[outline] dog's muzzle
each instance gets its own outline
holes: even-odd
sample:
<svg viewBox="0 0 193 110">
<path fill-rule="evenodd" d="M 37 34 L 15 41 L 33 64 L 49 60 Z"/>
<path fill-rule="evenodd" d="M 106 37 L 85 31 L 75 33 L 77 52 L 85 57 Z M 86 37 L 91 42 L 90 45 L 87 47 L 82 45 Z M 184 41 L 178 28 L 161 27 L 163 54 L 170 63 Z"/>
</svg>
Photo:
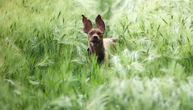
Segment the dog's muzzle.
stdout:
<svg viewBox="0 0 193 110">
<path fill-rule="evenodd" d="M 91 42 L 96 44 L 101 42 L 100 41 L 100 39 L 99 41 L 98 36 L 93 36 L 93 39 L 92 37 Z"/>
</svg>

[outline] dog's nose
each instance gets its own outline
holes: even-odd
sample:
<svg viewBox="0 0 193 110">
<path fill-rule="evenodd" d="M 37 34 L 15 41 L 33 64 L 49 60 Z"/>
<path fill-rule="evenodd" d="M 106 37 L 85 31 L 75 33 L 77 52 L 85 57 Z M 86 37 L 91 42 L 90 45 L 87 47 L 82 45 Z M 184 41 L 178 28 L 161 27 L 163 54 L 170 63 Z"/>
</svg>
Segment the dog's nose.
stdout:
<svg viewBox="0 0 193 110">
<path fill-rule="evenodd" d="M 94 41 L 95 40 L 98 40 L 98 37 L 97 36 L 93 36 Z"/>
</svg>

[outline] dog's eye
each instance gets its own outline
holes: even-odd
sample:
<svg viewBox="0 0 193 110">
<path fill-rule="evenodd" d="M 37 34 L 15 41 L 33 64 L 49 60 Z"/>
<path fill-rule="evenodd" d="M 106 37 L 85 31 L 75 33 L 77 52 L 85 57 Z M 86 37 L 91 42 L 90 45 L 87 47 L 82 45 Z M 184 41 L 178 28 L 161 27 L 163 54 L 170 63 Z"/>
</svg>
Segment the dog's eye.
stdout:
<svg viewBox="0 0 193 110">
<path fill-rule="evenodd" d="M 95 32 L 90 32 L 89 35 L 93 35 L 94 33 Z"/>
<path fill-rule="evenodd" d="M 100 37 L 102 34 L 103 33 L 97 32 L 97 33 Z"/>
</svg>

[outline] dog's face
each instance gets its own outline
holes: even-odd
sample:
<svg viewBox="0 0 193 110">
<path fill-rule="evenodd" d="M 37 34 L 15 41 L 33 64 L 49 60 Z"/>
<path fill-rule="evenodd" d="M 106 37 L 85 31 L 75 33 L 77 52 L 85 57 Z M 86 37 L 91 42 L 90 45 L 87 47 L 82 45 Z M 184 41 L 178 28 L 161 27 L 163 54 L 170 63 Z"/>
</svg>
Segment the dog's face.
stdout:
<svg viewBox="0 0 193 110">
<path fill-rule="evenodd" d="M 83 19 L 82 17 L 82 21 L 84 25 L 84 32 L 88 34 L 88 41 L 91 46 L 95 47 L 101 44 L 102 42 L 103 44 L 103 35 L 105 31 L 105 26 L 104 22 L 99 14 L 98 16 L 97 16 L 95 20 L 96 24 L 96 28 L 93 28 L 91 21 L 88 19 L 83 15 L 82 14 Z"/>
<path fill-rule="evenodd" d="M 89 42 L 91 46 L 97 46 L 103 42 L 103 33 L 100 31 L 102 30 L 100 30 L 96 28 L 97 29 L 91 29 L 88 34 L 88 42 Z"/>
</svg>

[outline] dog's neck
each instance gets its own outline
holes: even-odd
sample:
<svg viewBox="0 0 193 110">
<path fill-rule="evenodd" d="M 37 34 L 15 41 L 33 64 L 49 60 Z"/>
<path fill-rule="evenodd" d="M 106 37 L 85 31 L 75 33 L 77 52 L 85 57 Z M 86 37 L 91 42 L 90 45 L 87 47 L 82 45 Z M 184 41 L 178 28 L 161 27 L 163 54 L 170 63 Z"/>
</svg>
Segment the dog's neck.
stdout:
<svg viewBox="0 0 193 110">
<path fill-rule="evenodd" d="M 104 60 L 105 55 L 105 51 L 104 46 L 102 41 L 101 43 L 95 46 L 93 46 L 90 42 L 89 45 L 88 51 L 89 55 L 93 55 L 92 54 L 96 55 L 97 59 L 97 62 L 100 63 Z"/>
</svg>

